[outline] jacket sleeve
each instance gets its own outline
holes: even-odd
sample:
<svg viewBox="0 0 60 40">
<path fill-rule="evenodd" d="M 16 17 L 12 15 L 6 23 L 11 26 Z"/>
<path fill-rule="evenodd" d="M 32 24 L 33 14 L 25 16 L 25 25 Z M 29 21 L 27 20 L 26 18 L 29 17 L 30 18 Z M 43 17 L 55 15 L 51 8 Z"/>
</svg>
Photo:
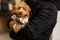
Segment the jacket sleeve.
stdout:
<svg viewBox="0 0 60 40">
<path fill-rule="evenodd" d="M 20 37 L 23 32 L 23 36 L 25 34 L 26 35 L 30 38 L 34 40 L 34 39 L 38 39 L 40 37 L 46 36 L 50 34 L 52 31 L 56 23 L 57 15 L 57 9 L 55 5 L 53 3 L 49 2 L 45 2 L 40 5 L 38 5 L 38 10 L 36 14 L 36 16 L 34 16 L 32 20 L 31 20 L 29 25 L 28 25 L 19 32 L 16 34 L 14 32 L 12 36 L 12 34 L 10 35 L 13 39 L 14 38 L 14 34 L 16 39 L 16 35 L 20 34 Z M 12 32 L 11 31 L 11 33 L 12 33 Z M 18 37 L 18 36 L 17 35 L 17 37 Z"/>
</svg>

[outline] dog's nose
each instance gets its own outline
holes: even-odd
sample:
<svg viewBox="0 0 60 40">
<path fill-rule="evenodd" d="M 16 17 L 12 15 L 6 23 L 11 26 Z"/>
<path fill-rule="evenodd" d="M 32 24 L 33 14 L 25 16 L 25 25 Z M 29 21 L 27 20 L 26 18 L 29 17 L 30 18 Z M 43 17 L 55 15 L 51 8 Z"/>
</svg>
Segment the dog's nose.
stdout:
<svg viewBox="0 0 60 40">
<path fill-rule="evenodd" d="M 21 15 L 22 15 L 22 12 L 18 13 Z"/>
</svg>

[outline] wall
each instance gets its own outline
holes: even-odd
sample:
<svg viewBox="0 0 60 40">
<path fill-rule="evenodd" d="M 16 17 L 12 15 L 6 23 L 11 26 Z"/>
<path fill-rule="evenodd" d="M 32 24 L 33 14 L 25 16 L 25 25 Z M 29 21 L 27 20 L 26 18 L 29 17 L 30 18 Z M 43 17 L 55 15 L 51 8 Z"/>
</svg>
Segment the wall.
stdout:
<svg viewBox="0 0 60 40">
<path fill-rule="evenodd" d="M 52 40 L 60 40 L 60 11 L 58 11 L 58 15 L 56 27 L 54 29 L 52 36 Z"/>
<path fill-rule="evenodd" d="M 9 31 L 8 30 L 7 23 L 7 19 L 3 17 L 0 17 L 0 33 L 5 32 Z"/>
</svg>

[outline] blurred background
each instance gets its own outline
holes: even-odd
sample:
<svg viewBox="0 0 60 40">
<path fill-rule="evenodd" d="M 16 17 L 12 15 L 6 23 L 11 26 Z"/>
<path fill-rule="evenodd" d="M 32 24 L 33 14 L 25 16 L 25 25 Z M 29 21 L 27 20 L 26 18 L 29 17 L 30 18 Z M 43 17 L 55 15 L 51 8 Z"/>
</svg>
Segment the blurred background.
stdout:
<svg viewBox="0 0 60 40">
<path fill-rule="evenodd" d="M 12 5 L 16 4 L 22 0 L 0 0 L 0 40 L 12 40 L 9 36 L 9 30 L 7 26 L 7 23 L 10 18 L 9 19 L 10 16 L 9 15 L 12 8 Z M 51 35 L 50 40 L 60 40 L 60 30 L 59 32 L 60 28 L 60 20 L 59 22 L 60 18 L 60 11 L 58 11 L 58 15 L 56 27 L 54 29 L 52 34 Z"/>
</svg>

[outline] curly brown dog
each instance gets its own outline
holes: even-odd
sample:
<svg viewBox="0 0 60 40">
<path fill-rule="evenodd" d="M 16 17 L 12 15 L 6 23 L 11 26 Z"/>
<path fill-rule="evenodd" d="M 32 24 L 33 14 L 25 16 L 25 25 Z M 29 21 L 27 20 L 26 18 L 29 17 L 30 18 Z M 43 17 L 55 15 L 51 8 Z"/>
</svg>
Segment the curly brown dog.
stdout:
<svg viewBox="0 0 60 40">
<path fill-rule="evenodd" d="M 11 28 L 15 31 L 13 32 L 17 32 L 22 28 L 30 22 L 28 20 L 30 16 L 31 9 L 25 2 L 21 2 L 13 6 L 13 8 L 11 12 L 12 12 L 12 16 L 11 17 L 13 20 L 9 23 Z"/>
</svg>

